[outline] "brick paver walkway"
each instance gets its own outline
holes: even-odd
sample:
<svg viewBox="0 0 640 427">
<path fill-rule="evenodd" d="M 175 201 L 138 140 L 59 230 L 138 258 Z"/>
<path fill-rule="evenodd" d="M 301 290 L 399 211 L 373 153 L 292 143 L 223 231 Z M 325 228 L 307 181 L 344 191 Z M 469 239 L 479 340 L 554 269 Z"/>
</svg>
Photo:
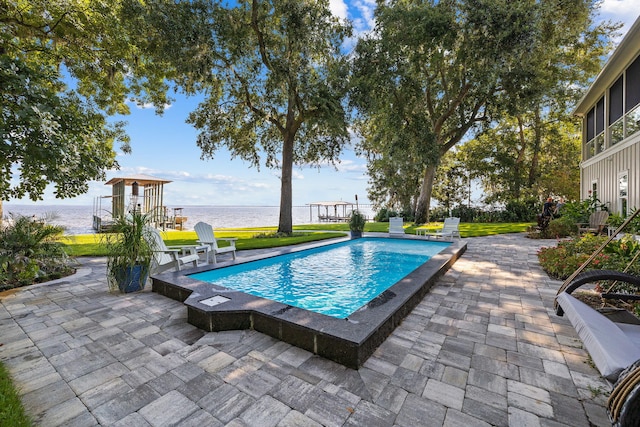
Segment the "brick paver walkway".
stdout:
<svg viewBox="0 0 640 427">
<path fill-rule="evenodd" d="M 33 286 L 0 296 L 0 358 L 10 371 L 28 412 L 38 426 L 320 426 L 570 426 L 609 425 L 603 406 L 610 388 L 591 365 L 571 324 L 553 313 L 553 298 L 561 282 L 550 280 L 537 264 L 536 249 L 555 242 L 528 240 L 521 234 L 468 239 L 468 251 L 357 372 L 255 331 L 203 332 L 187 324 L 184 305 L 148 291 L 132 295 L 110 294 L 106 285 L 104 259 L 85 259 L 78 275 L 53 283 Z"/>
</svg>

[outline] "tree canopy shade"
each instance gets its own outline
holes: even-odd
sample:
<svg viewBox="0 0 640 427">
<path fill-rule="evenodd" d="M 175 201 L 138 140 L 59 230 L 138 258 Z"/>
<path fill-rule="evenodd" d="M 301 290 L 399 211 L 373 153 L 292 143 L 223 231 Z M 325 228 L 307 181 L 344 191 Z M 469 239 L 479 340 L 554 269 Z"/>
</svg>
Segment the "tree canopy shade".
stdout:
<svg viewBox="0 0 640 427">
<path fill-rule="evenodd" d="M 427 221 L 435 171 L 443 155 L 459 142 L 472 129 L 480 130 L 489 127 L 498 110 L 504 111 L 504 105 L 525 110 L 530 106 L 521 100 L 538 99 L 540 92 L 556 86 L 558 81 L 549 73 L 550 63 L 559 68 L 573 66 L 562 50 L 583 49 L 588 53 L 590 46 L 584 44 L 596 1 L 579 1 L 545 0 L 536 2 L 498 0 L 432 1 L 393 0 L 377 3 L 375 32 L 359 42 L 356 51 L 352 102 L 361 114 L 361 130 L 364 125 L 362 150 L 377 158 L 400 156 L 420 165 L 420 185 L 416 198 L 415 219 L 419 224 Z M 400 171 L 393 169 L 395 161 L 369 162 L 371 180 Z M 540 86 L 540 82 L 552 78 L 551 85 Z M 388 171 L 371 170 L 382 164 Z M 554 54 L 543 55 L 549 48 Z M 407 183 L 413 182 L 414 177 L 408 177 Z"/>
<path fill-rule="evenodd" d="M 0 182 L 0 214 L 2 201 L 10 197 L 40 199 L 47 184 L 54 183 L 56 198 L 68 198 L 87 192 L 89 180 L 104 179 L 105 170 L 117 166 L 113 144 L 119 142 L 125 153 L 131 149 L 121 122 L 107 123 L 108 115 L 128 112 L 127 102 L 131 97 L 141 102 L 152 102 L 161 109 L 166 103 L 165 63 L 151 62 L 144 54 L 147 38 L 136 23 L 139 10 L 136 0 L 10 0 L 0 2 L 0 168 L 2 175 Z M 71 80 L 75 87 L 66 85 Z"/>
<path fill-rule="evenodd" d="M 470 174 L 478 179 L 482 185 L 485 196 L 485 201 L 489 203 L 532 198 L 542 200 L 551 195 L 562 196 L 572 201 L 579 197 L 580 167 L 579 169 L 581 143 L 579 127 L 575 120 L 567 115 L 561 116 L 553 115 L 543 120 L 531 114 L 523 117 L 527 122 L 519 121 L 514 118 L 503 118 L 497 126 L 482 133 L 478 137 L 463 144 L 460 149 Z"/>
<path fill-rule="evenodd" d="M 350 35 L 350 26 L 340 21 L 330 13 L 328 0 L 240 0 L 232 6 L 217 2 L 194 0 L 177 7 L 193 15 L 178 29 L 176 22 L 166 22 L 166 52 L 179 47 L 180 54 L 172 57 L 179 74 L 178 83 L 187 92 L 205 91 L 206 98 L 187 119 L 200 131 L 197 141 L 204 158 L 213 158 L 218 148 L 227 147 L 233 156 L 242 158 L 256 167 L 265 166 L 279 169 L 281 174 L 280 214 L 278 232 L 292 233 L 292 173 L 294 165 L 335 162 L 348 138 L 348 118 L 342 101 L 347 91 L 349 64 L 340 49 L 344 39 Z"/>
</svg>

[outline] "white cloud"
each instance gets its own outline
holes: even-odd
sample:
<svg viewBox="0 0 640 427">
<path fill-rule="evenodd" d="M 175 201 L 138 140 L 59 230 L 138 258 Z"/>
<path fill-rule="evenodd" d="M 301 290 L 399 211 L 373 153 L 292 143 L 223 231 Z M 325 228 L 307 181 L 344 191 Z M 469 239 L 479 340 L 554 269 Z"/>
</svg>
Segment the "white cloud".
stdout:
<svg viewBox="0 0 640 427">
<path fill-rule="evenodd" d="M 357 31 L 367 31 L 372 29 L 375 25 L 374 13 L 376 6 L 376 0 L 357 0 L 352 3 L 358 11 L 360 18 L 354 20 L 354 25 Z"/>
<path fill-rule="evenodd" d="M 345 160 L 340 162 L 337 166 L 338 172 L 367 172 L 366 163 L 357 163 L 351 160 Z"/>
<path fill-rule="evenodd" d="M 330 0 L 330 5 L 329 7 L 333 15 L 341 19 L 347 19 L 347 6 L 344 0 Z"/>
<path fill-rule="evenodd" d="M 621 31 L 624 35 L 629 29 L 638 17 L 640 13 L 640 0 L 605 0 L 601 3 L 600 10 L 600 18 L 604 20 L 610 20 L 614 22 L 622 22 L 624 26 Z"/>
<path fill-rule="evenodd" d="M 130 98 L 127 102 L 128 104 L 133 105 L 138 109 L 144 110 L 147 109 L 154 109 L 156 108 L 154 104 L 150 103 L 141 103 L 135 100 L 131 99 Z M 163 109 L 166 110 L 171 108 L 173 104 L 164 104 L 164 105 Z"/>
</svg>

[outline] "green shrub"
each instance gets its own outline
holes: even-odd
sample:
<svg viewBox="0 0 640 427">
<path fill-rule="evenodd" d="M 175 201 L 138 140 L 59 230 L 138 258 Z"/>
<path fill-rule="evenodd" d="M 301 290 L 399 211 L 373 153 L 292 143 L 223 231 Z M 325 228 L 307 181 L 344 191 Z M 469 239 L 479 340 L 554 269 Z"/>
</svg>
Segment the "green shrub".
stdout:
<svg viewBox="0 0 640 427">
<path fill-rule="evenodd" d="M 549 222 L 549 224 L 545 232 L 549 237 L 560 238 L 567 237 L 577 232 L 577 227 L 576 223 L 567 217 L 560 217 Z"/>
<path fill-rule="evenodd" d="M 511 200 L 506 203 L 504 212 L 502 214 L 502 221 L 509 222 L 526 222 L 534 220 L 536 216 L 542 209 L 540 202 L 538 200 L 529 198 L 530 199 L 518 200 Z"/>
<path fill-rule="evenodd" d="M 607 206 L 601 203 L 599 199 L 594 194 L 590 194 L 588 198 L 582 201 L 576 202 L 568 202 L 562 209 L 562 215 L 569 218 L 576 223 L 588 223 L 590 214 L 598 210 L 608 210 Z"/>
<path fill-rule="evenodd" d="M 273 238 L 274 239 L 287 237 L 291 237 L 291 235 L 286 233 L 278 232 L 263 232 L 265 233 L 260 233 L 254 234 L 253 238 L 264 239 L 269 239 Z M 294 234 L 298 234 L 300 233 L 296 233 Z"/>
<path fill-rule="evenodd" d="M 375 215 L 374 217 L 374 221 L 377 222 L 389 222 L 389 218 L 398 216 L 398 214 L 396 211 L 385 208 L 381 208 Z"/>
<path fill-rule="evenodd" d="M 366 223 L 366 219 L 363 214 L 356 210 L 351 213 L 349 220 L 349 227 L 350 231 L 357 232 L 361 233 L 364 229 Z"/>
<path fill-rule="evenodd" d="M 497 218 L 491 218 L 490 213 L 486 213 L 477 208 L 465 206 L 466 205 L 460 205 L 452 209 L 450 216 L 460 218 L 461 222 L 497 222 Z M 479 216 L 484 215 L 482 214 L 487 214 L 487 221 L 479 221 L 477 220 Z"/>
<path fill-rule="evenodd" d="M 538 258 L 542 267 L 549 276 L 556 279 L 563 280 L 571 275 L 582 263 L 588 259 L 589 255 L 585 254 L 573 254 L 568 252 L 567 249 L 559 245 L 557 248 L 549 247 L 540 249 L 538 253 Z"/>
<path fill-rule="evenodd" d="M 608 239 L 603 236 L 594 236 L 589 233 L 582 237 L 569 240 L 560 241 L 556 247 L 541 248 L 538 253 L 538 258 L 542 267 L 551 277 L 562 280 L 566 279 L 592 255 Z M 640 263 L 636 262 L 629 264 L 640 249 L 640 244 L 632 237 L 628 236 L 618 240 L 614 240 L 607 245 L 602 252 L 598 254 L 586 268 L 586 270 L 597 269 L 604 269 L 622 271 L 628 268 L 628 272 L 634 274 L 640 274 Z"/>
<path fill-rule="evenodd" d="M 608 218 L 607 223 L 608 228 L 611 229 L 615 230 L 626 220 L 620 214 L 616 213 L 611 213 Z"/>
<path fill-rule="evenodd" d="M 615 213 L 611 213 L 607 221 L 607 225 L 614 230 L 618 228 L 627 219 L 620 216 L 622 215 Z M 627 225 L 623 231 L 625 233 L 636 234 L 640 234 L 640 215 L 638 215 Z M 632 209 L 630 216 L 636 211 L 636 208 Z"/>
<path fill-rule="evenodd" d="M 70 265 L 70 261 L 64 249 L 64 245 L 58 241 L 64 231 L 63 227 L 48 224 L 44 221 L 24 216 L 11 215 L 10 225 L 0 230 L 0 289 L 8 289 L 61 277 L 72 273 L 73 269 Z"/>
</svg>

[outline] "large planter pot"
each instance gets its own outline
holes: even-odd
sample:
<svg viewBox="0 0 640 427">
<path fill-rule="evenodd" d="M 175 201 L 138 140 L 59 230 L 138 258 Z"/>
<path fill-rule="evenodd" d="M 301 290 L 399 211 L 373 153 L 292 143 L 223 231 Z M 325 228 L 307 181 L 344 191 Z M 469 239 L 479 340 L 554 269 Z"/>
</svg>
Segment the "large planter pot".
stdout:
<svg viewBox="0 0 640 427">
<path fill-rule="evenodd" d="M 125 293 L 136 292 L 144 289 L 148 275 L 148 270 L 141 265 L 135 265 L 137 266 L 122 268 L 117 275 L 118 279 L 118 286 L 121 292 Z"/>
<path fill-rule="evenodd" d="M 352 239 L 361 238 L 362 236 L 362 231 L 350 231 L 350 234 Z"/>
</svg>

